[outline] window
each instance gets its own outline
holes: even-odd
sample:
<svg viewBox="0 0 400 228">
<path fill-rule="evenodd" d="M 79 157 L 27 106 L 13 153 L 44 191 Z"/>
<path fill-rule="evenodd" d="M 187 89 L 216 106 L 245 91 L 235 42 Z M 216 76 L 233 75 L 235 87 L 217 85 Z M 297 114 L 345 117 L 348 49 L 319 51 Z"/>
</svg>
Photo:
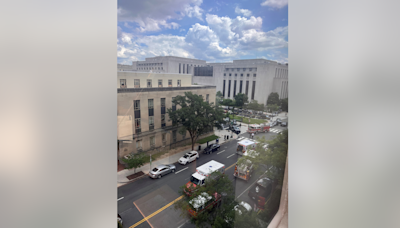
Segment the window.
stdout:
<svg viewBox="0 0 400 228">
<path fill-rule="evenodd" d="M 226 68 L 225 71 L 229 71 L 229 68 Z"/>
<path fill-rule="evenodd" d="M 172 102 L 172 111 L 176 111 L 176 106 L 173 102 L 173 101 L 175 98 L 176 97 L 172 97 L 171 104 Z"/>
<path fill-rule="evenodd" d="M 135 126 L 136 134 L 142 133 L 141 132 L 141 119 L 140 118 L 136 118 L 135 121 Z"/>
<path fill-rule="evenodd" d="M 162 83 L 162 79 L 159 79 L 158 82 L 158 87 L 163 87 Z"/>
<path fill-rule="evenodd" d="M 161 98 L 161 114 L 165 114 L 165 98 Z"/>
<path fill-rule="evenodd" d="M 237 77 L 237 74 L 235 74 L 235 77 Z"/>
<path fill-rule="evenodd" d="M 243 68 L 243 71 L 246 71 L 246 68 Z"/>
<path fill-rule="evenodd" d="M 224 73 L 224 76 L 226 76 L 226 73 Z"/>
<path fill-rule="evenodd" d="M 237 68 L 237 71 L 240 71 L 240 68 Z"/>
<path fill-rule="evenodd" d="M 162 142 L 164 147 L 166 144 L 166 140 L 167 142 L 166 137 L 166 133 L 163 133 L 162 136 Z"/>
<path fill-rule="evenodd" d="M 134 100 L 134 110 L 140 110 L 140 100 Z"/>
<path fill-rule="evenodd" d="M 256 74 L 253 74 L 253 77 L 256 77 Z"/>
<path fill-rule="evenodd" d="M 141 152 L 143 150 L 142 145 L 142 140 L 138 140 L 137 142 L 136 140 L 136 148 L 138 152 Z"/>
<path fill-rule="evenodd" d="M 153 109 L 154 107 L 154 100 L 152 99 L 148 99 L 148 107 L 149 109 Z"/>
<path fill-rule="evenodd" d="M 242 93 L 242 82 L 244 81 L 240 80 L 239 93 Z"/>
<path fill-rule="evenodd" d="M 181 64 L 179 62 L 179 73 L 181 73 Z"/>
<path fill-rule="evenodd" d="M 172 80 L 168 80 L 168 87 L 172 87 Z"/>
<path fill-rule="evenodd" d="M 247 74 L 247 77 L 250 77 L 250 74 Z"/>
<path fill-rule="evenodd" d="M 206 102 L 209 103 L 209 94 L 206 94 Z"/>
<path fill-rule="evenodd" d="M 229 73 L 229 76 L 231 76 L 231 73 Z"/>
<path fill-rule="evenodd" d="M 243 74 L 241 74 L 241 77 L 243 77 Z"/>
<path fill-rule="evenodd" d="M 173 143 L 177 142 L 176 141 L 176 134 L 177 130 L 175 130 L 172 132 L 173 134 L 172 133 L 173 137 Z"/>
<path fill-rule="evenodd" d="M 231 68 L 231 71 L 234 71 L 234 68 Z"/>
<path fill-rule="evenodd" d="M 234 81 L 233 92 L 233 97 L 237 96 L 236 95 L 236 80 Z"/>
<path fill-rule="evenodd" d="M 127 88 L 126 85 L 126 79 L 120 79 L 120 88 Z"/>
<path fill-rule="evenodd" d="M 252 94 L 251 99 L 253 100 L 254 99 L 255 89 L 255 83 L 257 82 L 253 81 L 252 90 Z"/>
<path fill-rule="evenodd" d="M 225 81 L 227 80 L 223 80 L 223 97 L 225 97 Z"/>
<path fill-rule="evenodd" d="M 150 88 L 152 87 L 152 80 L 151 79 L 147 79 L 147 87 Z"/>
<path fill-rule="evenodd" d="M 154 130 L 154 116 L 149 116 L 149 130 Z"/>
<path fill-rule="evenodd" d="M 252 68 L 249 68 L 249 71 L 252 71 Z"/>
<path fill-rule="evenodd" d="M 246 81 L 246 88 L 245 93 L 247 97 L 248 95 L 249 81 Z"/>
<path fill-rule="evenodd" d="M 165 114 L 161 114 L 161 126 L 162 128 L 165 127 Z"/>
<path fill-rule="evenodd" d="M 229 80 L 228 87 L 228 93 L 227 97 L 230 97 L 230 90 L 231 84 L 231 80 Z"/>
<path fill-rule="evenodd" d="M 150 148 L 154 148 L 155 146 L 155 136 L 151 136 L 153 137 L 150 137 Z"/>
<path fill-rule="evenodd" d="M 181 87 L 181 80 L 177 80 L 177 87 Z"/>
</svg>

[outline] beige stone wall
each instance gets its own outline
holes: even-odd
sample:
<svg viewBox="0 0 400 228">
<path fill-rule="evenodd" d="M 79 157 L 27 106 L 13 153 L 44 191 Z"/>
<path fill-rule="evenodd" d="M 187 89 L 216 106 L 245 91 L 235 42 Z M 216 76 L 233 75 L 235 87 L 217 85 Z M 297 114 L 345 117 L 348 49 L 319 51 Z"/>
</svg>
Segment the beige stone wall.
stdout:
<svg viewBox="0 0 400 228">
<path fill-rule="evenodd" d="M 121 78 L 126 80 L 126 88 L 135 88 L 134 85 L 134 79 L 139 79 L 140 81 L 140 88 L 147 88 L 147 81 L 148 79 L 152 80 L 152 86 L 153 88 L 158 87 L 158 80 L 161 79 L 163 84 L 163 87 L 169 87 L 168 84 L 168 80 L 172 80 L 172 87 L 178 87 L 177 84 L 178 80 L 181 80 L 181 87 L 191 86 L 192 84 L 192 76 L 188 74 L 163 73 L 137 72 L 123 72 L 123 71 L 117 73 L 117 88 L 121 88 L 120 83 Z"/>
</svg>

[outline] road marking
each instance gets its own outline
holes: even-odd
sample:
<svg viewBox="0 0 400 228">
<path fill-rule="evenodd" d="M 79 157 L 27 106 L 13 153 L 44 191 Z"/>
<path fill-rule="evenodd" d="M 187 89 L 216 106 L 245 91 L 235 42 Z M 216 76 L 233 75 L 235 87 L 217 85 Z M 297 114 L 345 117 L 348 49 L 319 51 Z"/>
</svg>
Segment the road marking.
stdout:
<svg viewBox="0 0 400 228">
<path fill-rule="evenodd" d="M 227 157 L 228 158 L 229 158 L 233 156 L 234 155 L 236 154 L 233 154 Z"/>
<path fill-rule="evenodd" d="M 218 154 L 223 153 L 225 150 L 222 151 L 217 153 Z"/>
<path fill-rule="evenodd" d="M 183 224 L 176 228 L 180 228 L 188 222 L 190 220 L 186 220 Z"/>
<path fill-rule="evenodd" d="M 142 218 L 141 223 L 145 222 L 144 221 L 144 219 L 146 219 L 145 221 L 147 221 L 149 225 L 153 228 L 154 228 L 150 223 L 146 218 L 139 208 L 135 203 L 134 201 L 133 203 L 138 210 L 144 218 L 143 220 Z"/>
<path fill-rule="evenodd" d="M 175 174 L 179 174 L 178 173 L 185 170 L 189 168 L 190 167 L 187 167 L 177 172 L 175 172 Z"/>
<path fill-rule="evenodd" d="M 117 201 L 121 200 L 125 197 L 122 197 L 117 200 Z"/>
<path fill-rule="evenodd" d="M 173 204 L 177 201 L 183 198 L 185 196 L 183 195 L 179 197 L 166 205 L 158 210 L 154 212 L 148 216 L 144 218 L 140 221 L 130 227 L 131 228 L 137 227 L 138 226 L 144 222 L 144 221 L 148 221 L 151 218 L 167 208 Z M 139 209 L 136 205 L 135 203 L 134 203 L 137 208 Z"/>
<path fill-rule="evenodd" d="M 233 164 L 226 169 L 224 170 L 227 170 L 233 167 L 236 163 Z"/>
<path fill-rule="evenodd" d="M 244 192 L 248 191 L 248 189 L 258 181 L 258 177 L 257 179 L 254 183 L 253 181 L 253 184 L 252 184 L 244 191 L 235 199 L 238 199 Z M 268 168 L 266 172 L 265 172 L 261 175 L 259 176 L 261 176 L 270 170 L 272 168 L 269 168 L 269 169 Z"/>
</svg>

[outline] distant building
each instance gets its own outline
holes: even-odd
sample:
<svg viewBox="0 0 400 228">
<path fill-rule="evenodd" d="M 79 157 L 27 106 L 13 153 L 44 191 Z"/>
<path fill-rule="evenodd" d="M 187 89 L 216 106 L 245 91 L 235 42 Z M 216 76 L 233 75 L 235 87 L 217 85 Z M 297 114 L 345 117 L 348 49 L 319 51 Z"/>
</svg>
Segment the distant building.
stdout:
<svg viewBox="0 0 400 228">
<path fill-rule="evenodd" d="M 179 95 L 183 96 L 185 92 L 191 92 L 202 96 L 204 100 L 210 103 L 215 103 L 216 93 L 216 86 L 192 85 L 192 77 L 190 74 L 168 73 L 137 72 L 131 71 L 118 71 L 117 82 L 117 106 L 118 124 L 119 158 L 132 153 L 151 151 L 158 151 L 181 145 L 191 143 L 190 138 L 187 132 L 183 135 L 178 132 L 178 127 L 173 127 L 167 113 L 167 108 L 177 109 L 172 103 L 172 99 Z M 201 137 L 209 136 L 206 134 Z"/>
<path fill-rule="evenodd" d="M 262 59 L 233 60 L 233 62 L 219 63 L 208 63 L 203 60 L 194 59 L 170 56 L 157 56 L 159 57 L 146 58 L 145 61 L 134 61 L 131 66 L 127 65 L 118 65 L 118 69 L 125 71 L 146 72 L 166 73 L 187 74 L 192 76 L 192 84 L 209 85 L 216 86 L 216 91 L 221 91 L 225 98 L 233 99 L 239 93 L 243 93 L 247 95 L 250 101 L 257 99 L 258 103 L 266 105 L 267 99 L 270 93 L 274 92 L 278 93 L 280 99 L 288 97 L 288 64 L 281 64 L 273 61 Z"/>
</svg>

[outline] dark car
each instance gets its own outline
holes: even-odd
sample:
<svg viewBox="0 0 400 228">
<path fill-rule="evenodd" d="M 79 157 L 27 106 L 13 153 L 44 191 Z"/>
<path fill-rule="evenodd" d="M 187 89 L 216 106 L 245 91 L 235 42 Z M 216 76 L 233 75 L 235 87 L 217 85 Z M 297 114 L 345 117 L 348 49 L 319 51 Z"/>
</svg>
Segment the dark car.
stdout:
<svg viewBox="0 0 400 228">
<path fill-rule="evenodd" d="M 265 206 L 266 201 L 270 195 L 272 191 L 272 182 L 269 178 L 265 177 L 261 177 L 256 183 L 249 191 L 248 194 L 248 196 L 256 202 L 257 202 L 257 207 L 261 208 L 259 209 L 264 209 L 264 204 Z"/>
<path fill-rule="evenodd" d="M 235 126 L 231 129 L 233 133 L 234 132 L 236 134 L 240 134 L 240 132 L 241 132 L 239 127 Z"/>
<path fill-rule="evenodd" d="M 288 126 L 287 122 L 281 122 L 281 126 L 283 127 L 287 127 Z"/>
<path fill-rule="evenodd" d="M 220 149 L 220 145 L 218 144 L 212 144 L 210 145 L 203 150 L 203 153 L 208 154 L 209 154 Z"/>
</svg>

